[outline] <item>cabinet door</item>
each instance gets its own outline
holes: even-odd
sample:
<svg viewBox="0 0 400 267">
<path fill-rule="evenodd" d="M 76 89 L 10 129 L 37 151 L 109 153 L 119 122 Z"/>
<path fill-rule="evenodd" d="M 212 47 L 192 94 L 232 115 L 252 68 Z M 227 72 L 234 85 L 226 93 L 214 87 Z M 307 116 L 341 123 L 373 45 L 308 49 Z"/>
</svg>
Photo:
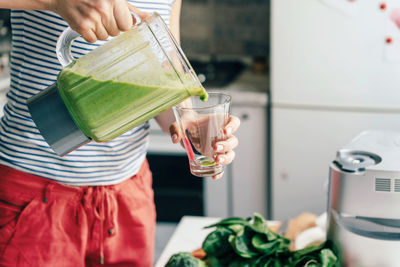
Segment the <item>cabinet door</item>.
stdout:
<svg viewBox="0 0 400 267">
<path fill-rule="evenodd" d="M 307 211 L 319 214 L 325 211 L 327 206 L 327 186 L 329 174 L 329 166 L 334 159 L 338 150 L 348 143 L 362 131 L 375 129 L 400 131 L 400 114 L 338 111 L 295 109 L 272 108 L 272 209 L 273 219 L 281 220 L 290 218 Z"/>
<path fill-rule="evenodd" d="M 267 140 L 266 108 L 261 106 L 260 107 L 234 106 L 231 113 L 241 119 L 241 126 L 235 134 L 239 140 L 239 146 L 235 149 L 236 157 L 230 169 L 232 202 L 232 215 L 235 216 L 245 217 L 252 216 L 255 211 L 265 216 L 267 212 L 267 177 L 266 173 L 267 159 Z"/>
</svg>

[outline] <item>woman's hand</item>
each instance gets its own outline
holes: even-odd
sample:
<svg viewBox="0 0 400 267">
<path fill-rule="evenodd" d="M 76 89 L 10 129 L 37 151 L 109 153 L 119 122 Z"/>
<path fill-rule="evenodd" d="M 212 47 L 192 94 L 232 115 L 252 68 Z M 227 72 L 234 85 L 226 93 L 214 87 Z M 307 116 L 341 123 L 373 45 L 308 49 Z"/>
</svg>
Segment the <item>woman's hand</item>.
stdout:
<svg viewBox="0 0 400 267">
<path fill-rule="evenodd" d="M 224 133 L 224 138 L 219 140 L 214 143 L 211 151 L 214 156 L 214 160 L 219 164 L 225 165 L 230 164 L 233 160 L 235 156 L 235 152 L 233 150 L 238 144 L 238 139 L 233 135 L 238 128 L 240 124 L 240 120 L 235 116 L 229 116 L 228 120 L 223 129 Z M 170 132 L 171 138 L 173 143 L 177 143 L 182 141 L 183 136 L 181 132 L 177 123 L 176 122 L 170 125 Z M 189 136 L 194 146 L 199 150 L 196 144 L 196 138 L 191 138 L 190 134 L 191 135 L 196 135 L 191 133 L 192 130 L 188 129 Z M 218 179 L 222 177 L 223 173 L 213 176 L 213 179 Z M 200 152 L 203 154 L 210 154 L 210 152 L 206 147 L 205 150 Z M 186 128 L 190 128 L 190 123 L 188 123 Z"/>
<path fill-rule="evenodd" d="M 136 21 L 130 12 L 133 11 L 142 19 L 146 18 L 148 14 L 139 10 L 124 0 L 52 0 L 49 9 L 57 13 L 69 24 L 71 28 L 79 33 L 87 41 L 91 43 L 95 42 L 97 39 L 104 40 L 111 36 L 117 36 L 120 32 L 129 30 Z"/>
</svg>

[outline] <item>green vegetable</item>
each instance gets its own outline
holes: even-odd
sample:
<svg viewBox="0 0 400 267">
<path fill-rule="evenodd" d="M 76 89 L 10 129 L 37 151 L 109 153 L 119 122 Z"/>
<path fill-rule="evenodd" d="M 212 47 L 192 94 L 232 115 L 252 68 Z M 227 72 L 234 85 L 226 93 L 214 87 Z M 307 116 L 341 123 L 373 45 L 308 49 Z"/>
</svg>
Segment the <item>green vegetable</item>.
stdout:
<svg viewBox="0 0 400 267">
<path fill-rule="evenodd" d="M 193 257 L 191 253 L 187 252 L 181 252 L 179 253 L 173 254 L 165 266 L 166 267 L 207 267 L 206 263 L 198 259 Z"/>
<path fill-rule="evenodd" d="M 327 249 L 322 249 L 319 255 L 322 265 L 322 267 L 327 267 L 332 266 L 337 262 L 337 258 L 332 251 L 333 250 Z"/>
<path fill-rule="evenodd" d="M 205 260 L 208 266 L 217 267 L 234 267 L 238 266 L 261 267 L 302 267 L 307 265 L 309 267 L 334 267 L 338 259 L 326 243 L 319 245 L 311 246 L 295 252 L 290 251 L 290 240 L 270 230 L 266 220 L 260 215 L 255 213 L 253 219 L 244 219 L 235 217 L 226 219 L 205 228 L 216 227 L 216 230 L 212 232 L 208 235 L 203 243 L 202 247 L 206 254 Z"/>
<path fill-rule="evenodd" d="M 249 220 L 251 219 L 244 219 L 237 217 L 234 217 L 230 218 L 224 219 L 219 222 L 205 227 L 206 228 L 210 228 L 220 226 L 227 227 L 225 226 L 236 225 L 250 225 Z"/>
<path fill-rule="evenodd" d="M 219 227 L 217 227 L 217 229 L 209 234 L 204 241 L 202 247 L 206 254 L 210 256 L 214 256 L 218 257 L 223 255 L 232 251 L 232 248 L 229 241 L 229 236 L 233 235 L 234 233 L 231 229 L 227 228 Z"/>
<path fill-rule="evenodd" d="M 246 226 L 235 235 L 231 235 L 228 240 L 231 245 L 235 251 L 238 255 L 244 258 L 251 258 L 257 255 L 258 253 L 256 249 L 255 250 L 253 246 L 251 246 L 251 241 L 255 234 L 255 233 L 250 227 Z"/>
<path fill-rule="evenodd" d="M 207 236 L 202 245 L 202 247 L 206 254 L 206 258 L 202 261 L 195 262 L 191 254 L 175 254 L 176 258 L 169 261 L 166 267 L 177 267 L 181 266 L 190 267 L 202 267 L 206 266 L 215 267 L 318 267 L 334 267 L 338 266 L 338 258 L 333 251 L 330 243 L 325 243 L 318 245 L 313 245 L 297 251 L 290 251 L 290 240 L 270 230 L 265 219 L 260 215 L 255 213 L 253 218 L 244 219 L 235 217 L 226 219 L 205 228 L 217 227 L 216 229 Z"/>
</svg>

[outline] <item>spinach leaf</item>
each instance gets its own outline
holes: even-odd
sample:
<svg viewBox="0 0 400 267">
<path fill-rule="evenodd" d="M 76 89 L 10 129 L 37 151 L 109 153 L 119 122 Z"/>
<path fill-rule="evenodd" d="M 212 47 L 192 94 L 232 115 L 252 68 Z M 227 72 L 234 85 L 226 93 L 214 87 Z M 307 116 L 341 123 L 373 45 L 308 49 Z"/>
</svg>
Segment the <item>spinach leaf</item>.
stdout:
<svg viewBox="0 0 400 267">
<path fill-rule="evenodd" d="M 228 226 L 226 226 L 230 229 L 236 233 L 234 234 L 236 234 L 243 230 L 244 226 L 245 225 L 239 224 L 233 224 Z"/>
<path fill-rule="evenodd" d="M 265 233 L 272 232 L 268 227 L 266 220 L 259 214 L 257 213 L 255 213 L 252 225 L 253 230 L 260 233 Z"/>
<path fill-rule="evenodd" d="M 320 252 L 319 256 L 321 261 L 322 267 L 330 267 L 334 266 L 337 261 L 337 258 L 332 251 L 333 250 L 327 249 L 322 249 Z"/>
<path fill-rule="evenodd" d="M 303 265 L 300 267 L 321 267 L 319 263 L 317 261 L 313 260 L 310 260 Z"/>
<path fill-rule="evenodd" d="M 253 266 L 251 267 L 263 267 L 274 266 L 275 264 L 276 258 L 275 258 L 268 256 L 264 255 L 258 258 L 253 261 Z"/>
<path fill-rule="evenodd" d="M 252 264 L 250 259 L 239 259 L 235 261 L 234 261 L 230 263 L 229 263 L 228 267 L 252 267 Z"/>
<path fill-rule="evenodd" d="M 238 224 L 241 225 L 248 225 L 249 223 L 249 219 L 245 219 L 237 217 L 232 217 L 230 218 L 224 219 L 219 222 L 205 227 L 206 228 L 210 228 L 220 226 L 226 226 Z"/>
<path fill-rule="evenodd" d="M 277 240 L 277 239 L 272 242 L 268 242 L 268 239 L 266 235 L 262 234 L 257 234 L 259 235 L 254 235 L 251 241 L 253 247 L 258 251 L 266 255 L 269 255 L 274 253 L 276 249 L 279 245 L 279 240 Z"/>
<path fill-rule="evenodd" d="M 291 265 L 296 266 L 302 267 L 305 265 L 309 266 L 328 267 L 334 267 L 337 261 L 337 258 L 330 248 L 325 248 L 326 243 L 324 243 L 319 245 L 307 247 L 304 249 L 294 252 L 291 261 Z"/>
<path fill-rule="evenodd" d="M 284 267 L 288 266 L 284 264 L 280 259 L 276 258 L 269 258 L 267 262 L 262 265 L 258 265 L 257 267 L 259 266 L 266 267 Z"/>
<path fill-rule="evenodd" d="M 219 257 L 213 256 L 207 256 L 206 260 L 205 261 L 207 262 L 208 266 L 215 267 L 226 267 L 230 264 L 235 262 L 243 260 L 241 257 L 232 251 L 223 255 L 217 256 Z"/>
<path fill-rule="evenodd" d="M 191 253 L 187 252 L 180 252 L 171 256 L 165 267 L 207 267 L 206 263 L 201 260 L 198 259 L 193 257 Z"/>
<path fill-rule="evenodd" d="M 251 258 L 254 256 L 258 255 L 258 253 L 253 247 L 251 243 L 251 241 L 255 233 L 250 227 L 246 226 L 243 229 L 234 236 L 233 235 L 229 237 L 229 241 L 233 248 L 236 253 L 240 256 L 244 258 Z"/>
<path fill-rule="evenodd" d="M 229 252 L 233 249 L 229 241 L 229 236 L 233 235 L 234 233 L 233 231 L 228 228 L 222 227 L 218 227 L 217 229 L 209 234 L 203 242 L 202 247 L 206 254 L 206 255 L 210 255 L 215 256 L 217 257 Z"/>
<path fill-rule="evenodd" d="M 265 234 L 267 237 L 269 241 L 271 241 L 278 238 L 278 234 L 275 233 L 270 230 L 268 226 L 267 222 L 260 214 L 256 213 L 255 212 L 254 217 L 253 224 L 251 225 L 252 229 L 256 232 Z"/>
<path fill-rule="evenodd" d="M 211 255 L 212 256 L 208 256 L 207 254 L 207 258 L 206 261 L 208 266 L 217 267 L 225 267 L 225 265 L 221 262 L 219 258 Z"/>
<path fill-rule="evenodd" d="M 328 242 L 318 245 L 313 245 L 294 252 L 290 251 L 290 240 L 272 231 L 268 228 L 267 221 L 260 215 L 255 212 L 253 220 L 234 217 L 223 220 L 205 228 L 216 227 L 216 229 L 208 235 L 204 241 L 202 246 L 207 255 L 205 260 L 208 265 L 214 267 L 234 267 L 238 266 L 243 267 L 304 267 L 332 267 L 336 266 L 338 259 L 334 252 L 332 245 Z"/>
<path fill-rule="evenodd" d="M 325 244 L 321 244 L 319 245 L 309 246 L 303 249 L 295 251 L 293 254 L 293 258 L 295 259 L 299 259 L 303 256 L 312 254 L 312 253 L 317 251 L 318 252 L 323 248 Z"/>
</svg>

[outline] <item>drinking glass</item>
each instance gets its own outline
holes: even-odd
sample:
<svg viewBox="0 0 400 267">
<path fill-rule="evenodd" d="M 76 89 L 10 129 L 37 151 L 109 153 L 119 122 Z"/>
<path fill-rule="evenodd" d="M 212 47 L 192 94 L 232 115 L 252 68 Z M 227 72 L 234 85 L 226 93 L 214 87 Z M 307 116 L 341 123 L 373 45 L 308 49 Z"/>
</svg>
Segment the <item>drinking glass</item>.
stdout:
<svg viewBox="0 0 400 267">
<path fill-rule="evenodd" d="M 182 135 L 182 141 L 187 153 L 189 161 L 191 174 L 200 177 L 207 177 L 216 175 L 222 173 L 224 169 L 223 165 L 218 164 L 215 160 L 216 153 L 214 153 L 214 147 L 216 142 L 226 139 L 224 132 L 224 127 L 228 120 L 230 114 L 231 96 L 221 93 L 209 93 L 208 101 L 204 102 L 197 97 L 190 97 L 191 102 L 190 106 L 184 106 L 181 104 L 173 108 L 176 120 L 180 128 Z"/>
</svg>

